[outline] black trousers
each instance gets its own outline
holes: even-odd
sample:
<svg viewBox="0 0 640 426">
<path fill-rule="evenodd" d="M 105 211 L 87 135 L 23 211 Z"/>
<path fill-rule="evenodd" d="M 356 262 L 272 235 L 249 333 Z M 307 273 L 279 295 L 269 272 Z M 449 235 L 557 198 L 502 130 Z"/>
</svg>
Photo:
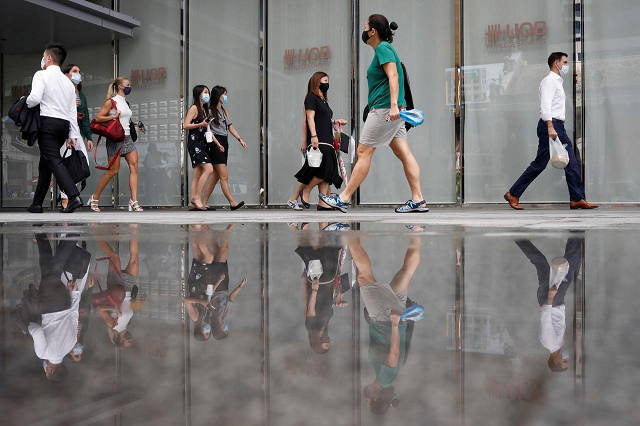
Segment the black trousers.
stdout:
<svg viewBox="0 0 640 426">
<path fill-rule="evenodd" d="M 69 121 L 51 117 L 41 116 L 41 126 L 38 141 L 40 152 L 39 175 L 34 197 L 32 204 L 38 206 L 42 205 L 49 189 L 51 181 L 51 175 L 54 175 L 60 188 L 64 191 L 70 199 L 80 194 L 69 173 L 62 163 L 62 158 L 60 154 L 60 149 L 68 138 L 69 128 Z"/>
</svg>

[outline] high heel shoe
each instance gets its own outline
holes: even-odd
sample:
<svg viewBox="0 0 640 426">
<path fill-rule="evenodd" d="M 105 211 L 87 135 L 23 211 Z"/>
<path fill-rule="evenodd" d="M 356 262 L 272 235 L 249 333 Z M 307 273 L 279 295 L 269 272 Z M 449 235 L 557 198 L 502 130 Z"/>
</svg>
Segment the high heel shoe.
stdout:
<svg viewBox="0 0 640 426">
<path fill-rule="evenodd" d="M 98 199 L 94 199 L 93 193 L 87 203 L 87 206 L 89 206 L 91 210 L 95 212 L 99 212 L 101 211 L 99 207 L 98 208 L 99 201 Z"/>
<path fill-rule="evenodd" d="M 129 205 L 129 212 L 134 212 L 132 211 L 138 212 L 140 212 L 144 211 L 140 206 L 138 201 L 129 200 L 128 207 Z"/>
</svg>

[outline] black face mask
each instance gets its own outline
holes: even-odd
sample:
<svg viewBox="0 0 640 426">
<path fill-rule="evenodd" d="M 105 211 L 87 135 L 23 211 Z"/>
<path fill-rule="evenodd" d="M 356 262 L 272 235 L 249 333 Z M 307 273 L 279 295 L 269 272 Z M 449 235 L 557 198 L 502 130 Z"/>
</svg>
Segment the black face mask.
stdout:
<svg viewBox="0 0 640 426">
<path fill-rule="evenodd" d="M 319 88 L 322 93 L 326 93 L 329 89 L 329 83 L 320 83 Z"/>
<path fill-rule="evenodd" d="M 367 43 L 367 41 L 372 37 L 367 33 L 370 31 L 364 30 L 362 33 L 362 40 L 366 45 Z"/>
</svg>

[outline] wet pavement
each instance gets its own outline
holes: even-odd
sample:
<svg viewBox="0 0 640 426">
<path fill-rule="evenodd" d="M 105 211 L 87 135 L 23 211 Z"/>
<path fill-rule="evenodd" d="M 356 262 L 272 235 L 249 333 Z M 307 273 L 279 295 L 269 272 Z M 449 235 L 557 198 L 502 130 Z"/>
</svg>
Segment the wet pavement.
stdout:
<svg viewBox="0 0 640 426">
<path fill-rule="evenodd" d="M 5 223 L 0 230 L 2 265 L 0 344 L 0 411 L 3 425 L 487 425 L 639 424 L 640 346 L 638 294 L 640 226 L 628 223 L 620 227 L 581 226 L 557 228 L 426 225 L 376 222 L 316 223 L 246 222 L 200 225 L 138 223 L 86 224 L 41 222 Z"/>
</svg>

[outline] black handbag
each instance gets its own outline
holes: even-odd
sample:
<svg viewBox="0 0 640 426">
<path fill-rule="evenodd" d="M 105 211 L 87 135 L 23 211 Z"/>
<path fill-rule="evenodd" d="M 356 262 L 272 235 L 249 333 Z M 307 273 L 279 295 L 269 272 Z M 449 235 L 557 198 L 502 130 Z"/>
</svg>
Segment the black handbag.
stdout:
<svg viewBox="0 0 640 426">
<path fill-rule="evenodd" d="M 131 121 L 129 125 L 130 131 L 130 135 L 132 139 L 133 142 L 136 142 L 138 138 L 135 124 L 132 122 Z"/>
<path fill-rule="evenodd" d="M 67 148 L 64 153 L 62 162 L 64 166 L 68 171 L 71 177 L 76 184 L 81 182 L 81 191 L 86 187 L 86 180 L 91 174 L 87 159 L 83 152 L 72 147 L 73 148 Z M 68 150 L 72 150 L 71 155 L 67 156 Z"/>
<path fill-rule="evenodd" d="M 129 124 L 130 131 L 130 135 L 133 142 L 136 142 L 138 138 L 136 127 L 136 126 L 131 120 Z M 127 100 L 127 104 L 130 108 L 130 104 Z"/>
</svg>

